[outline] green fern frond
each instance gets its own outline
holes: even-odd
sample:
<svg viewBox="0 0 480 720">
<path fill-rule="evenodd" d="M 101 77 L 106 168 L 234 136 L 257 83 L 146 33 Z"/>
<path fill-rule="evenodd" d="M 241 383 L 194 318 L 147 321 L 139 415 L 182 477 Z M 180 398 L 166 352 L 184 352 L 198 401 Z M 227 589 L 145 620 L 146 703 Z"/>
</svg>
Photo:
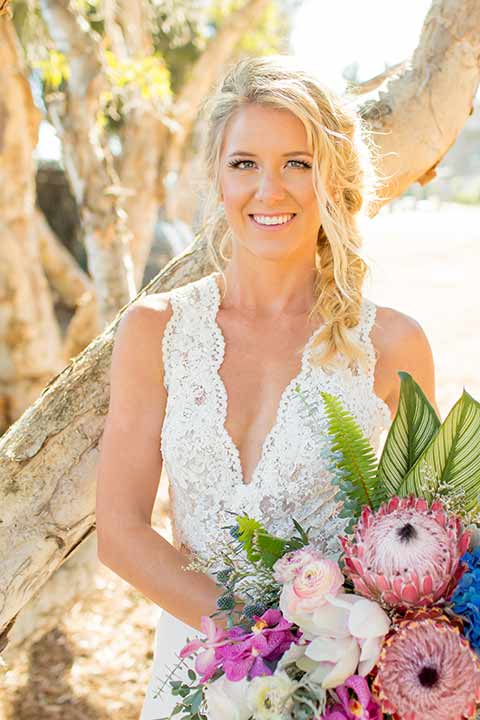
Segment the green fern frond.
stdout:
<svg viewBox="0 0 480 720">
<path fill-rule="evenodd" d="M 344 501 L 343 514 L 351 518 L 359 516 L 362 506 L 368 505 L 374 509 L 378 508 L 383 499 L 379 494 L 376 483 L 377 461 L 375 453 L 363 431 L 354 418 L 343 406 L 338 398 L 326 392 L 321 392 L 326 415 L 329 423 L 329 433 L 333 441 L 332 452 L 337 453 L 336 468 L 341 471 L 340 479 L 336 481 L 341 497 Z"/>
</svg>

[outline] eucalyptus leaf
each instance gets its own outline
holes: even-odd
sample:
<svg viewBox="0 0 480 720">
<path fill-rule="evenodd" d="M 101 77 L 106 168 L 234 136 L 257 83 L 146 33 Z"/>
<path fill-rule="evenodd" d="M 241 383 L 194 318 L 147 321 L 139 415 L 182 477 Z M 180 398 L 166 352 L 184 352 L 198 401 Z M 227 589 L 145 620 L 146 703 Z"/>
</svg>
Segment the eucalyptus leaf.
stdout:
<svg viewBox="0 0 480 720">
<path fill-rule="evenodd" d="M 383 489 L 384 500 L 397 494 L 406 476 L 438 431 L 441 423 L 434 409 L 419 386 L 409 373 L 401 371 L 397 373 L 401 379 L 399 403 L 396 414 L 389 431 L 379 463 L 377 474 L 377 486 L 380 493 Z"/>
<path fill-rule="evenodd" d="M 203 697 L 203 692 L 202 688 L 199 688 L 194 695 L 192 700 L 191 707 L 191 712 L 195 714 L 197 713 L 200 708 Z"/>
</svg>

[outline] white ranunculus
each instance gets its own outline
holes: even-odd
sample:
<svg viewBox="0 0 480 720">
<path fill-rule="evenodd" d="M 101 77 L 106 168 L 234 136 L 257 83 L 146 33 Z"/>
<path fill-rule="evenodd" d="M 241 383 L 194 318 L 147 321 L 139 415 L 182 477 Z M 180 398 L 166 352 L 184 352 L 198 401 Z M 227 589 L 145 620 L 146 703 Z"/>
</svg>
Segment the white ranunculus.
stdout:
<svg viewBox="0 0 480 720">
<path fill-rule="evenodd" d="M 226 676 L 222 676 L 216 680 L 207 684 L 204 694 L 206 701 L 209 720 L 248 720 L 251 714 L 246 704 L 246 696 L 248 684 L 246 678 L 239 681 L 229 681 Z"/>
<path fill-rule="evenodd" d="M 284 671 L 280 671 L 271 676 L 263 676 L 255 677 L 249 684 L 247 701 L 250 712 L 254 716 L 255 720 L 280 720 L 289 716 L 289 710 L 293 702 L 291 696 L 295 688 L 295 684 Z"/>
</svg>

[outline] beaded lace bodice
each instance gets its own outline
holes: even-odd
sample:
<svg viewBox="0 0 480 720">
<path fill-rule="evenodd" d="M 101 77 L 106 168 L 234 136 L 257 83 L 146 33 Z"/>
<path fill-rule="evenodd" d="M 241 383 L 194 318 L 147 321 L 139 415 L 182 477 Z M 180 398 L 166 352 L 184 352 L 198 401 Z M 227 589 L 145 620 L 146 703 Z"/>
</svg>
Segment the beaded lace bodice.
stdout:
<svg viewBox="0 0 480 720">
<path fill-rule="evenodd" d="M 336 535 L 343 530 L 344 522 L 336 515 L 338 510 L 328 456 L 328 443 L 320 391 L 325 390 L 339 397 L 345 406 L 355 417 L 377 451 L 381 433 L 390 423 L 390 409 L 373 391 L 375 356 L 369 333 L 375 321 L 376 306 L 369 299 L 363 298 L 360 323 L 349 332 L 357 333 L 368 354 L 368 369 L 349 369 L 346 362 L 329 374 L 309 362 L 309 349 L 316 330 L 305 345 L 300 371 L 283 391 L 274 424 L 264 441 L 260 457 L 249 484 L 244 484 L 239 452 L 225 427 L 227 412 L 227 393 L 219 372 L 225 352 L 224 336 L 217 320 L 221 292 L 212 274 L 172 291 L 170 295 L 172 315 L 165 328 L 163 342 L 164 381 L 168 396 L 161 440 L 161 449 L 168 478 L 174 545 L 184 545 L 206 560 L 212 558 L 223 533 L 222 526 L 234 524 L 234 514 L 245 512 L 261 521 L 272 533 L 287 536 L 293 532 L 292 516 L 305 528 L 311 527 L 310 538 L 320 548 L 334 556 L 338 551 Z"/>
</svg>

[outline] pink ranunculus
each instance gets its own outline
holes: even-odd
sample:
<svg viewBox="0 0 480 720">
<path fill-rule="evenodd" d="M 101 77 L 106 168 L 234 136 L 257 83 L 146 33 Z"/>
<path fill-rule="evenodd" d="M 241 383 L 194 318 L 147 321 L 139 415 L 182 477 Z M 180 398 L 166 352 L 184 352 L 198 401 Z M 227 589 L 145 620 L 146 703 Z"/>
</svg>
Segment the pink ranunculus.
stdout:
<svg viewBox="0 0 480 720">
<path fill-rule="evenodd" d="M 282 584 L 292 581 L 300 570 L 308 563 L 316 559 L 323 559 L 323 555 L 312 547 L 308 545 L 300 549 L 287 553 L 274 564 L 273 568 L 275 580 Z"/>
<path fill-rule="evenodd" d="M 311 613 L 328 601 L 328 597 L 334 596 L 343 588 L 344 578 L 337 564 L 331 560 L 323 558 L 321 559 L 313 559 L 302 567 L 291 582 L 284 585 L 281 595 L 280 606 L 287 619 L 300 613 Z"/>
</svg>

